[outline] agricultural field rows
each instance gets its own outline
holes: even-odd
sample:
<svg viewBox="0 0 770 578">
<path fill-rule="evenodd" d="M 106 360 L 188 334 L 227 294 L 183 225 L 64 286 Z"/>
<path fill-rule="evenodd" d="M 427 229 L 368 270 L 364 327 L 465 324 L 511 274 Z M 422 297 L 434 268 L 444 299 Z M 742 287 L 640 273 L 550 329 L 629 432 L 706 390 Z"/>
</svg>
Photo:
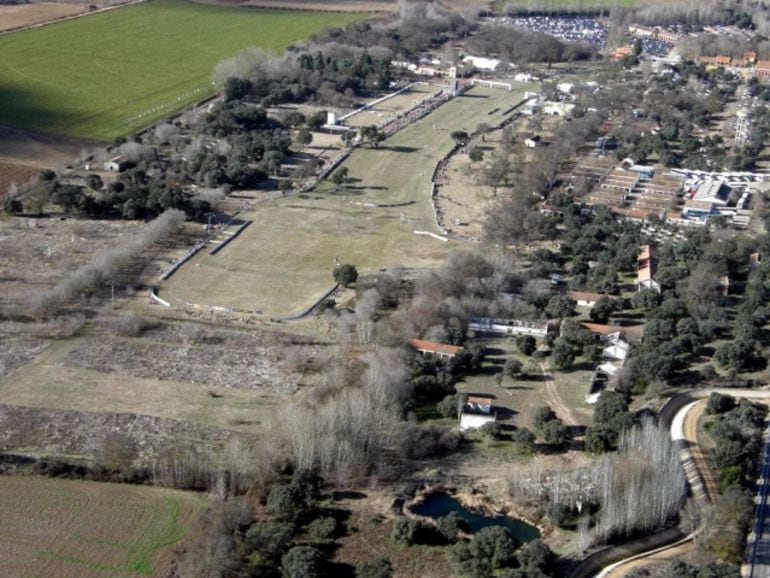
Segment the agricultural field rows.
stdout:
<svg viewBox="0 0 770 578">
<path fill-rule="evenodd" d="M 0 124 L 46 132 L 96 139 L 109 140 L 145 126 L 213 93 L 211 74 L 218 61 L 250 46 L 278 53 L 291 44 L 327 27 L 343 25 L 362 16 L 346 13 L 294 12 L 213 6 L 181 0 L 152 0 L 143 3 L 0 37 Z"/>
<path fill-rule="evenodd" d="M 0 480 L 0 515 L 4 521 L 0 533 L 0 575 L 11 577 L 52 576 L 59 578 L 115 578 L 133 576 L 165 576 L 167 569 L 167 555 L 170 547 L 180 540 L 205 504 L 204 499 L 191 493 L 154 488 L 81 481 L 2 476 Z"/>
</svg>

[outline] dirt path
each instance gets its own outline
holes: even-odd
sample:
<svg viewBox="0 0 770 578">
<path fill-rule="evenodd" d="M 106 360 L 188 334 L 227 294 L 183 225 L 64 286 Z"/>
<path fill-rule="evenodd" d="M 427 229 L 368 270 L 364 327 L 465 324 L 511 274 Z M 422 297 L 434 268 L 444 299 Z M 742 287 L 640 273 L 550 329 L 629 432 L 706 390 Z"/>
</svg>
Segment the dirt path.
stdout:
<svg viewBox="0 0 770 578">
<path fill-rule="evenodd" d="M 571 426 L 580 425 L 580 423 L 576 418 L 572 410 L 563 400 L 559 394 L 554 379 L 553 381 L 552 372 L 548 361 L 546 360 L 539 364 L 546 380 L 543 389 L 545 396 L 544 401 L 551 407 L 567 426 Z"/>
<path fill-rule="evenodd" d="M 691 443 L 690 451 L 699 474 L 702 480 L 706 494 L 706 499 L 712 503 L 719 493 L 715 471 L 710 465 L 707 457 L 701 446 L 698 442 L 698 421 L 705 411 L 707 401 L 703 400 L 693 407 L 688 413 L 684 422 L 684 432 L 686 440 Z"/>
<path fill-rule="evenodd" d="M 602 575 L 602 578 L 622 578 L 629 575 L 633 570 L 642 568 L 651 564 L 666 561 L 676 557 L 684 556 L 692 552 L 694 545 L 693 540 L 666 549 L 651 555 L 624 564 L 607 573 Z"/>
</svg>

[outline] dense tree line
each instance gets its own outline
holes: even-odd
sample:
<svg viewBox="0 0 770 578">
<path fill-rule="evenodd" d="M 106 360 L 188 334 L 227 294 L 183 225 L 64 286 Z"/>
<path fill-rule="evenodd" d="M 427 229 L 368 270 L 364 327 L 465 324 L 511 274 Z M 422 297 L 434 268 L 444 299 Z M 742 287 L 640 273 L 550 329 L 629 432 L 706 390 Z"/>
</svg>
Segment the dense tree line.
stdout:
<svg viewBox="0 0 770 578">
<path fill-rule="evenodd" d="M 484 25 L 467 41 L 467 50 L 474 55 L 496 56 L 504 61 L 520 65 L 538 62 L 569 62 L 589 59 L 592 53 L 590 47 L 573 42 L 566 42 L 544 33 L 501 25 Z"/>
<path fill-rule="evenodd" d="M 368 91 L 387 89 L 392 79 L 389 51 L 380 49 L 370 51 L 335 43 L 315 45 L 278 56 L 249 48 L 233 58 L 220 62 L 214 73 L 215 80 L 229 89 L 234 97 L 251 99 L 265 106 L 271 106 L 282 103 L 313 101 L 331 104 L 349 102 Z"/>
<path fill-rule="evenodd" d="M 708 400 L 707 413 L 716 417 L 705 425 L 706 430 L 716 443 L 716 447 L 713 453 L 714 462 L 719 472 L 718 476 L 720 489 L 723 493 L 733 486 L 741 488 L 746 487 L 754 470 L 754 463 L 761 452 L 762 436 L 767 410 L 765 406 L 742 399 L 738 401 L 731 396 L 713 392 Z"/>
<path fill-rule="evenodd" d="M 314 101 L 331 104 L 349 103 L 366 92 L 387 89 L 393 79 L 390 63 L 392 58 L 414 58 L 430 47 L 441 47 L 447 40 L 465 35 L 475 26 L 474 19 L 451 11 L 446 11 L 433 3 L 408 3 L 402 3 L 398 20 L 388 23 L 358 22 L 343 28 L 332 28 L 313 37 L 308 45 L 291 47 L 284 55 L 278 57 L 255 49 L 248 49 L 233 58 L 220 62 L 214 72 L 214 80 L 224 86 L 231 79 L 239 79 L 242 96 L 249 96 L 265 105 L 292 102 Z"/>
</svg>

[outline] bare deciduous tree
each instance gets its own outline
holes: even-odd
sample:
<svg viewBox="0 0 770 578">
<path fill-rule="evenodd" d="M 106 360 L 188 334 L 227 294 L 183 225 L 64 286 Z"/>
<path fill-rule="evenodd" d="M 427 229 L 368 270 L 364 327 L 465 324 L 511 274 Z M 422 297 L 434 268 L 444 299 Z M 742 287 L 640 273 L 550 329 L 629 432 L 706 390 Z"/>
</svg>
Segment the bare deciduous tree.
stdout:
<svg viewBox="0 0 770 578">
<path fill-rule="evenodd" d="M 88 288 L 102 283 L 139 253 L 166 236 L 184 221 L 186 215 L 182 211 L 171 209 L 166 211 L 151 222 L 132 240 L 125 245 L 108 251 L 100 255 L 91 263 L 75 270 L 60 281 L 51 289 L 31 295 L 27 305 L 29 313 L 38 317 L 45 317 L 53 314 L 68 301 L 72 300 Z"/>
</svg>

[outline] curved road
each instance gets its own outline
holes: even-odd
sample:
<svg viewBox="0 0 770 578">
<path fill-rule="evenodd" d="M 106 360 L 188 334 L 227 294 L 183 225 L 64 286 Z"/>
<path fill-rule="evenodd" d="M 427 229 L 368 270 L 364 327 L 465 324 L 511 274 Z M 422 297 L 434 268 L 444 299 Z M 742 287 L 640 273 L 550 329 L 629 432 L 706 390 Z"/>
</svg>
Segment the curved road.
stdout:
<svg viewBox="0 0 770 578">
<path fill-rule="evenodd" d="M 683 466 L 695 500 L 700 509 L 707 505 L 717 493 L 716 484 L 705 457 L 697 443 L 697 419 L 704 411 L 702 400 L 715 392 L 753 399 L 770 400 L 770 390 L 759 390 L 714 388 L 705 390 L 689 391 L 672 397 L 660 411 L 660 422 L 671 430 L 672 438 L 679 445 Z M 687 551 L 696 533 L 688 535 L 676 526 L 621 545 L 608 547 L 595 553 L 584 560 L 571 574 L 569 578 L 589 578 L 596 575 L 605 578 L 618 578 L 624 576 L 632 569 L 656 561 L 660 561 Z"/>
</svg>

